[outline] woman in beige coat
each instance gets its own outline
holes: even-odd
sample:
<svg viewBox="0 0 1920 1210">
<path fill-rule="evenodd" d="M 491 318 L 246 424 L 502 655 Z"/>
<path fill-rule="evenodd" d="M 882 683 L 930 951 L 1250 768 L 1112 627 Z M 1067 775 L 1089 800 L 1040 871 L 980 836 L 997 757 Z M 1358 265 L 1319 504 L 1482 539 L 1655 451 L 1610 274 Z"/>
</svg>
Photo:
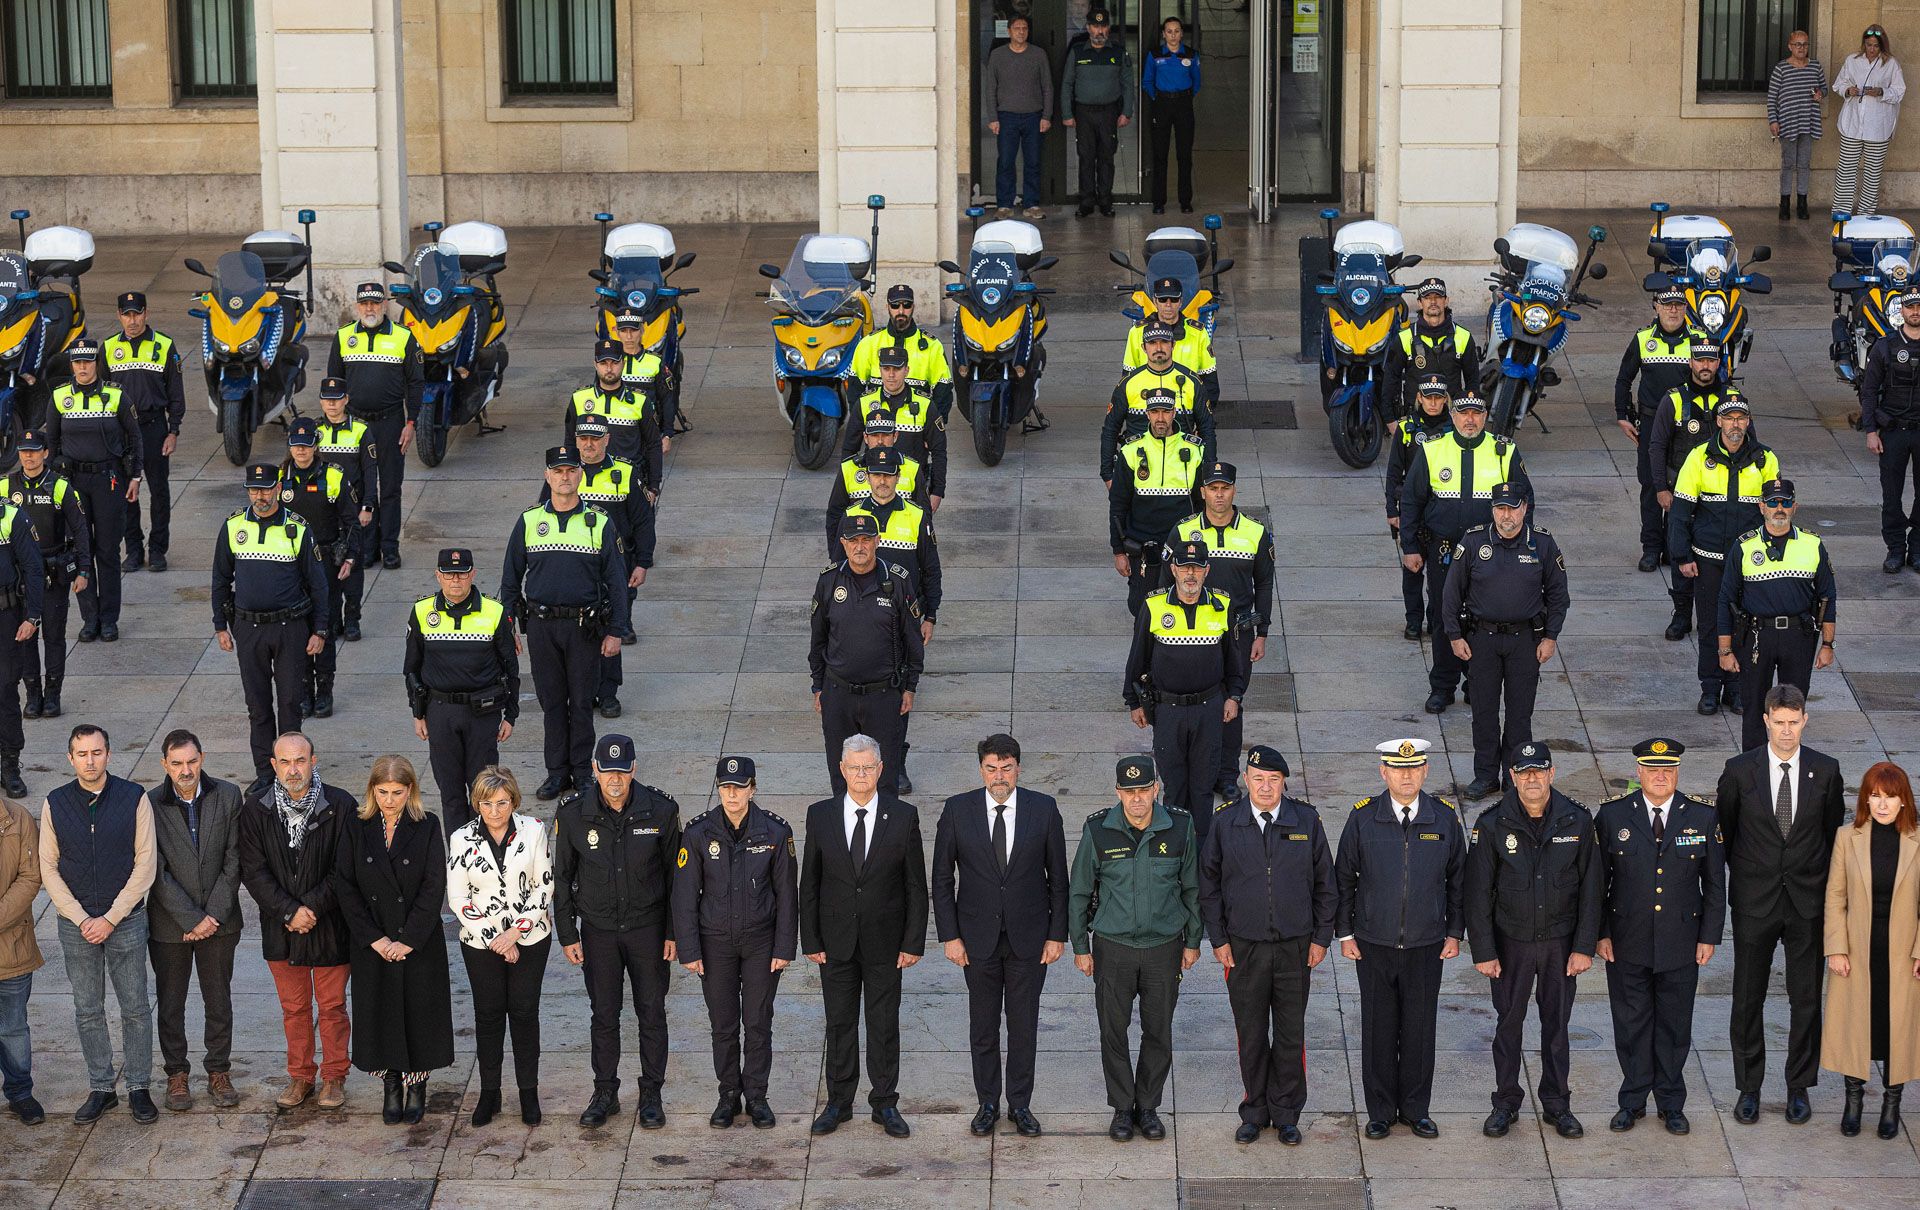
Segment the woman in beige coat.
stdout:
<svg viewBox="0 0 1920 1210">
<path fill-rule="evenodd" d="M 1859 1133 L 1866 1080 L 1875 1061 L 1881 1063 L 1885 1091 L 1877 1134 L 1883 1139 L 1895 1139 L 1900 1131 L 1900 1105 L 1904 1083 L 1920 1075 L 1920 836 L 1913 792 L 1907 774 L 1891 762 L 1880 762 L 1864 775 L 1853 825 L 1841 829 L 1835 842 L 1826 894 L 1824 935 L 1829 972 L 1820 1065 L 1845 1075 L 1846 1093 L 1840 1131 L 1850 1137 Z"/>
</svg>

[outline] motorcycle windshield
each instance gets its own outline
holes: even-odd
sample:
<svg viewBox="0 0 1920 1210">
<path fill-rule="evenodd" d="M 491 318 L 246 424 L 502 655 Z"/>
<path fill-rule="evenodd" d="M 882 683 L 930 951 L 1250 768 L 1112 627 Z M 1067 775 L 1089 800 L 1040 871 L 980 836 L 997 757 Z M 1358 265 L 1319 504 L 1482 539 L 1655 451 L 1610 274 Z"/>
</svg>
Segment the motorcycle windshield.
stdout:
<svg viewBox="0 0 1920 1210">
<path fill-rule="evenodd" d="M 1722 279 L 1736 273 L 1737 251 L 1731 239 L 1716 239 L 1696 240 L 1688 245 L 1687 258 L 1688 271 L 1697 283 L 1708 289 L 1721 289 Z"/>
<path fill-rule="evenodd" d="M 1146 274 L 1149 284 L 1164 278 L 1173 278 L 1179 281 L 1182 289 L 1182 306 L 1194 298 L 1198 290 L 1200 275 L 1197 261 L 1191 253 L 1175 249 L 1157 252 L 1148 260 Z"/>
<path fill-rule="evenodd" d="M 1521 275 L 1519 295 L 1523 300 L 1547 302 L 1557 305 L 1564 301 L 1570 278 L 1570 271 L 1561 265 L 1549 261 L 1531 260 L 1526 262 L 1524 270 Z"/>
<path fill-rule="evenodd" d="M 769 296 L 772 304 L 790 311 L 807 323 L 818 324 L 834 317 L 861 289 L 862 283 L 855 266 L 839 260 L 805 260 L 803 253 L 808 241 L 802 240 L 780 279 L 774 283 Z"/>
<path fill-rule="evenodd" d="M 623 248 L 612 257 L 608 286 L 615 291 L 617 305 L 645 313 L 653 306 L 664 283 L 664 275 L 661 257 L 651 248 Z"/>
<path fill-rule="evenodd" d="M 1008 244 L 989 242 L 976 245 L 971 251 L 966 278 L 968 295 L 984 314 L 1001 311 L 1010 304 L 1015 294 L 1015 288 L 1021 279 L 1015 250 Z"/>
<path fill-rule="evenodd" d="M 1904 281 L 1913 271 L 1915 253 L 1915 242 L 1910 239 L 1880 241 L 1874 246 L 1871 261 L 1878 273 L 1887 279 Z M 8 288 L 7 293 L 12 294 L 12 290 Z"/>
<path fill-rule="evenodd" d="M 412 259 L 412 301 L 417 314 L 428 320 L 438 320 L 451 312 L 454 306 L 454 288 L 463 282 L 457 256 L 442 244 L 426 244 L 416 249 Z"/>
<path fill-rule="evenodd" d="M 5 315 L 15 306 L 18 295 L 31 289 L 29 267 L 23 256 L 15 252 L 0 253 L 0 315 Z"/>
<path fill-rule="evenodd" d="M 1336 286 L 1339 298 L 1351 312 L 1363 312 L 1377 305 L 1385 295 L 1385 288 L 1389 284 L 1385 250 L 1362 244 L 1341 257 L 1336 270 Z"/>
<path fill-rule="evenodd" d="M 223 254 L 217 263 L 211 292 L 215 303 L 232 319 L 236 319 L 251 309 L 268 288 L 264 266 L 257 254 L 244 251 L 236 251 Z"/>
</svg>

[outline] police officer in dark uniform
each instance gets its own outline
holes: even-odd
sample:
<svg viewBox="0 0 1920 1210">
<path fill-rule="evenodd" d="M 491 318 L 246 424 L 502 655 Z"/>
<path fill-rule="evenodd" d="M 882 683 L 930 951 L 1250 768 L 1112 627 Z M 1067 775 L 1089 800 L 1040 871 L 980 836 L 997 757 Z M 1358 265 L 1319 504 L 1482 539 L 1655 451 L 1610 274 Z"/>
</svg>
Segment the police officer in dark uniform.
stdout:
<svg viewBox="0 0 1920 1210">
<path fill-rule="evenodd" d="M 402 565 L 398 547 L 406 450 L 411 442 L 425 382 L 420 348 L 406 327 L 393 324 L 386 312 L 387 291 L 380 281 L 361 282 L 356 291 L 357 320 L 339 329 L 329 349 L 327 376 L 345 380 L 351 414 L 368 425 L 375 454 L 373 466 L 379 482 L 366 484 L 368 500 L 377 501 L 371 538 L 379 550 L 383 566 L 391 570 Z M 368 546 L 369 559 L 375 546 Z"/>
<path fill-rule="evenodd" d="M 1481 354 L 1468 328 L 1452 319 L 1446 283 L 1438 277 L 1429 277 L 1417 285 L 1415 317 L 1388 344 L 1384 366 L 1382 399 L 1396 421 L 1417 417 L 1416 390 L 1426 376 L 1438 374 L 1445 383 L 1450 398 L 1474 393 L 1479 387 Z"/>
<path fill-rule="evenodd" d="M 1439 990 L 1443 962 L 1457 955 L 1464 930 L 1463 903 L 1466 839 L 1452 805 L 1421 790 L 1426 778 L 1428 741 L 1409 738 L 1378 745 L 1385 792 L 1356 802 L 1342 833 L 1335 859 L 1337 902 L 1335 928 L 1345 959 L 1357 962 L 1362 1001 L 1363 1075 L 1368 1139 L 1385 1139 L 1396 1119 L 1409 1125 L 1416 1137 L 1434 1138 L 1440 1131 L 1429 1115 L 1434 1064 Z"/>
<path fill-rule="evenodd" d="M 1144 363 L 1125 370 L 1111 397 L 1102 428 L 1100 450 L 1100 476 L 1111 485 L 1120 447 L 1150 430 L 1150 412 L 1156 399 L 1165 398 L 1175 413 L 1174 426 L 1201 446 L 1208 461 L 1216 457 L 1217 439 L 1211 400 L 1205 382 L 1174 359 L 1179 333 L 1173 325 L 1161 323 L 1156 315 L 1136 330 L 1145 359 Z"/>
<path fill-rule="evenodd" d="M 656 533 L 653 501 L 657 498 L 658 484 L 647 482 L 634 465 L 607 454 L 610 428 L 602 416 L 591 414 L 580 416 L 574 430 L 581 460 L 580 498 L 607 515 L 626 564 L 624 589 L 630 608 L 654 561 Z M 617 695 L 624 678 L 620 652 L 601 660 L 594 701 L 603 719 L 620 717 L 622 708 Z M 636 640 L 631 630 L 621 638 L 623 646 Z M 543 486 L 541 497 L 543 503 L 550 497 L 550 490 Z"/>
<path fill-rule="evenodd" d="M 1244 640 L 1251 636 L 1249 659 L 1253 664 L 1263 660 L 1271 622 L 1276 556 L 1270 528 L 1237 509 L 1237 469 L 1230 462 L 1210 461 L 1201 475 L 1202 510 L 1178 523 L 1164 541 L 1167 550 L 1184 540 L 1199 540 L 1209 551 L 1208 582 L 1233 601 L 1235 632 Z M 1234 797 L 1243 740 L 1244 715 L 1236 714 L 1223 728 L 1219 771 L 1214 790 L 1222 802 Z M 1160 586 L 1173 586 L 1172 567 L 1164 564 Z"/>
<path fill-rule="evenodd" d="M 1714 413 L 1725 399 L 1736 397 L 1739 393 L 1720 381 L 1721 360 L 1719 344 L 1697 333 L 1689 337 L 1687 377 L 1660 397 L 1648 421 L 1640 426 L 1640 441 L 1654 484 L 1655 506 L 1661 511 L 1663 534 L 1680 471 L 1691 451 L 1710 440 L 1715 430 Z M 1668 641 L 1681 641 L 1692 629 L 1695 587 L 1691 579 L 1674 572 L 1668 585 L 1675 612 L 1664 634 Z M 1649 570 L 1644 554 L 1641 561 L 1641 570 Z"/>
<path fill-rule="evenodd" d="M 1537 997 L 1541 1035 L 1541 1074 L 1538 1092 L 1543 1118 L 1562 1138 L 1581 1138 L 1584 1128 L 1570 1110 L 1568 1032 L 1577 976 L 1590 968 L 1600 927 L 1604 878 L 1589 810 L 1553 788 L 1552 756 L 1547 744 L 1529 740 L 1513 749 L 1509 762 L 1515 787 L 1475 820 L 1467 862 L 1463 903 L 1475 969 L 1492 979 L 1492 997 L 1497 1018 L 1493 1046 L 1497 1085 L 1483 1131 L 1489 1138 L 1505 1136 L 1526 1099 L 1521 1083 L 1523 1031 L 1530 997 Z"/>
<path fill-rule="evenodd" d="M 1651 458 L 1650 440 L 1654 418 L 1671 391 L 1685 386 L 1689 380 L 1692 339 L 1708 340 L 1705 335 L 1688 329 L 1685 290 L 1670 286 L 1654 295 L 1655 322 L 1635 332 L 1622 357 L 1614 388 L 1616 423 L 1636 447 L 1636 475 L 1640 486 L 1640 541 L 1643 552 L 1637 568 L 1642 572 L 1654 572 L 1664 559 L 1664 508 L 1657 495 L 1671 486 L 1660 464 Z"/>
<path fill-rule="evenodd" d="M 1213 812 L 1224 723 L 1239 716 L 1250 673 L 1249 642 L 1235 622 L 1236 603 L 1223 592 L 1205 587 L 1211 561 L 1205 541 L 1187 540 L 1169 550 L 1175 586 L 1148 594 L 1138 615 L 1121 693 L 1136 727 L 1152 727 L 1154 751 L 1168 803 L 1194 814 L 1197 834 L 1205 839 Z"/>
<path fill-rule="evenodd" d="M 815 711 L 821 716 L 825 749 L 836 796 L 845 794 L 845 781 L 838 768 L 842 744 L 850 736 L 863 733 L 877 740 L 882 750 L 881 790 L 890 793 L 903 760 L 904 718 L 911 710 L 924 663 L 922 608 L 905 568 L 878 558 L 879 525 L 871 513 L 851 513 L 842 521 L 841 536 L 845 559 L 828 567 L 817 580 L 811 601 L 809 663 Z"/>
<path fill-rule="evenodd" d="M 93 577 L 79 599 L 83 622 L 78 638 L 80 642 L 117 641 L 121 600 L 120 544 L 130 509 L 137 502 L 142 465 L 142 439 L 133 408 L 120 386 L 98 381 L 98 345 L 82 337 L 70 346 L 67 355 L 73 364 L 73 381 L 55 389 L 47 416 L 46 439 L 62 471 L 82 496 L 91 525 Z"/>
<path fill-rule="evenodd" d="M 223 651 L 236 652 L 250 723 L 250 745 L 257 777 L 248 793 L 261 792 L 272 781 L 271 753 L 276 736 L 301 729 L 300 697 L 308 683 L 312 658 L 323 651 L 329 624 L 326 570 L 308 524 L 282 504 L 278 467 L 259 462 L 246 467 L 245 482 L 250 505 L 227 518 L 215 539 L 211 575 L 211 608 L 216 639 Z"/>
<path fill-rule="evenodd" d="M 1143 600 L 1161 576 L 1162 541 L 1177 522 L 1203 506 L 1199 485 L 1201 472 L 1211 461 L 1203 444 L 1175 430 L 1175 401 L 1170 392 L 1146 396 L 1148 431 L 1120 446 L 1108 490 L 1111 546 L 1116 572 L 1128 580 L 1128 610 L 1137 616 Z"/>
<path fill-rule="evenodd" d="M 782 971 L 794 960 L 797 928 L 797 869 L 793 830 L 783 819 L 754 803 L 755 767 L 751 757 L 722 756 L 715 767 L 720 806 L 691 820 L 682 834 L 673 885 L 674 936 L 678 939 L 678 960 L 700 979 L 712 1029 L 713 1062 L 720 1096 L 708 1123 L 715 1129 L 729 1128 L 744 1107 L 755 1128 L 770 1129 L 778 1122 L 767 1100 L 771 1067 L 773 1004 Z"/>
<path fill-rule="evenodd" d="M 375 518 L 376 462 L 373 434 L 365 421 L 349 416 L 347 390 L 344 378 L 323 378 L 318 391 L 322 415 L 317 422 L 315 447 L 322 460 L 344 472 L 358 507 L 358 536 L 361 558 L 356 560 L 344 585 L 343 639 L 352 643 L 361 639 L 361 604 L 364 593 L 365 561 L 378 547 L 370 528 Z"/>
<path fill-rule="evenodd" d="M 1617 1112 L 1609 1124 L 1614 1133 L 1629 1130 L 1644 1114 L 1650 1090 L 1657 1112 L 1670 1134 L 1687 1135 L 1685 1070 L 1691 1050 L 1694 1001 L 1700 972 L 1722 940 L 1727 906 L 1725 847 L 1713 806 L 1678 792 L 1679 767 L 1686 745 L 1670 738 L 1652 738 L 1634 746 L 1640 785 L 1638 791 L 1603 803 L 1597 818 L 1604 901 L 1596 953 L 1605 962 L 1616 1053 L 1622 1073 Z"/>
<path fill-rule="evenodd" d="M 0 500 L 0 636 L 11 635 L 13 641 L 0 641 L 0 789 L 13 799 L 24 799 L 29 791 L 22 777 L 20 755 L 25 745 L 19 698 L 22 647 L 32 648 L 42 621 L 47 579 L 40 543 L 28 513 L 9 498 Z"/>
<path fill-rule="evenodd" d="M 21 712 L 27 720 L 62 715 L 61 693 L 66 663 L 69 593 L 84 591 L 91 574 L 91 549 L 88 523 L 79 492 L 62 476 L 48 469 L 48 445 L 43 431 L 27 429 L 18 440 L 19 469 L 0 478 L 0 496 L 28 515 L 38 539 L 46 576 L 41 626 L 36 636 L 19 644 L 19 655 L 25 702 Z"/>
<path fill-rule="evenodd" d="M 607 515 L 580 499 L 581 458 L 574 445 L 550 447 L 546 455 L 548 500 L 522 513 L 510 536 L 503 563 L 500 602 L 525 633 L 536 694 L 543 711 L 546 779 L 536 790 L 537 799 L 551 801 L 569 788 L 585 789 L 593 743 L 592 712 L 601 659 L 618 654 L 622 636 L 630 631 L 630 612 L 625 587 L 628 571 Z"/>
<path fill-rule="evenodd" d="M 439 551 L 437 565 L 438 592 L 416 600 L 409 613 L 403 671 L 417 738 L 428 743 L 432 770 L 440 793 L 442 819 L 449 835 L 474 817 L 469 790 L 480 770 L 499 763 L 499 745 L 511 735 L 519 713 L 518 644 L 504 606 L 473 589 L 475 566 L 471 550 L 449 547 Z"/>
<path fill-rule="evenodd" d="M 661 1129 L 666 1123 L 660 1095 L 669 1054 L 665 1000 L 676 950 L 672 903 L 673 868 L 682 841 L 678 805 L 671 797 L 634 779 L 634 742 L 625 735 L 609 734 L 600 738 L 592 757 L 593 779 L 560 806 L 555 823 L 553 919 L 567 961 L 584 968 L 591 1009 L 591 1048 L 595 1090 L 579 1120 L 582 1127 L 600 1127 L 619 1112 L 620 1023 L 629 983 L 633 991 L 641 1064 L 638 1121 L 643 1130 Z"/>
<path fill-rule="evenodd" d="M 1390 441 L 1385 479 L 1386 509 L 1389 527 L 1397 548 L 1400 534 L 1402 490 L 1415 453 L 1421 445 L 1451 430 L 1452 424 L 1449 408 L 1452 390 L 1442 374 L 1430 373 L 1420 378 L 1415 390 L 1412 413 L 1397 425 Z M 1406 613 L 1405 639 L 1418 642 L 1429 614 L 1437 611 L 1438 605 L 1426 600 L 1426 576 L 1402 565 L 1401 584 Z"/>
<path fill-rule="evenodd" d="M 117 310 L 121 333 L 103 342 L 107 380 L 121 388 L 134 409 L 142 439 L 142 470 L 148 486 L 152 523 L 151 540 L 143 538 L 137 500 L 128 510 L 124 572 L 136 571 L 144 564 L 156 573 L 166 571 L 171 498 L 168 470 L 185 414 L 181 359 L 172 339 L 148 327 L 146 295 L 132 291 L 118 297 Z"/>
<path fill-rule="evenodd" d="M 328 593 L 329 641 L 312 663 L 312 676 L 300 702 L 302 714 L 323 718 L 332 716 L 338 640 L 344 628 L 346 584 L 364 557 L 358 541 L 362 535 L 357 516 L 357 503 L 343 471 L 318 459 L 316 423 L 311 417 L 299 417 L 288 426 L 288 459 L 280 469 L 282 502 L 306 521 L 325 566 Z"/>
<path fill-rule="evenodd" d="M 586 415 L 599 415 L 610 429 L 609 454 L 640 469 L 647 483 L 658 485 L 663 477 L 663 435 L 659 423 L 659 409 L 652 396 L 627 386 L 623 376 L 626 355 L 619 341 L 597 340 L 594 351 L 594 382 L 573 392 L 563 414 L 564 441 L 573 445 L 576 422 Z"/>
<path fill-rule="evenodd" d="M 845 427 L 842 455 L 849 456 L 861 449 L 867 414 L 883 410 L 891 412 L 896 434 L 894 445 L 901 455 L 920 461 L 927 476 L 922 498 L 935 513 L 946 493 L 947 457 L 946 415 L 926 392 L 909 384 L 909 349 L 896 343 L 879 349 L 875 354 L 880 376 L 880 385 L 862 394 Z"/>
<path fill-rule="evenodd" d="M 849 505 L 846 515 L 872 515 L 879 529 L 877 557 L 906 571 L 908 584 L 920 610 L 918 624 L 923 646 L 931 642 L 943 594 L 940 558 L 929 511 L 898 493 L 897 486 L 902 459 L 898 449 L 882 448 L 869 452 L 869 498 Z M 906 736 L 911 724 L 911 713 L 899 715 L 900 761 L 894 772 L 897 794 L 912 794 L 913 785 L 904 763 L 911 746 Z"/>
<path fill-rule="evenodd" d="M 868 461 L 875 449 L 896 447 L 896 432 L 891 411 L 882 407 L 868 415 L 864 420 L 862 449 L 841 462 L 831 490 L 826 512 L 826 538 L 829 561 L 836 561 L 840 553 L 839 540 L 840 521 L 851 504 L 867 500 L 871 495 Z M 895 490 L 917 503 L 924 503 L 926 474 L 923 465 L 916 459 L 902 456 Z"/>
<path fill-rule="evenodd" d="M 1302 1138 L 1297 1122 L 1307 1095 L 1304 1063 L 1305 1019 L 1311 972 L 1324 959 L 1333 939 L 1336 902 L 1332 855 L 1319 815 L 1311 804 L 1285 795 L 1285 779 L 1291 772 L 1283 755 L 1271 746 L 1255 745 L 1247 753 L 1245 794 L 1219 807 L 1199 856 L 1199 904 L 1216 957 L 1227 972 L 1227 995 L 1233 1015 L 1244 1093 L 1235 1141 L 1250 1145 L 1270 1123 L 1283 1144 L 1298 1145 Z"/>
<path fill-rule="evenodd" d="M 1541 666 L 1553 656 L 1570 604 L 1565 562 L 1554 538 L 1545 529 L 1527 522 L 1528 501 L 1510 480 L 1492 487 L 1492 524 L 1470 528 L 1457 545 L 1444 589 L 1441 614 L 1445 634 L 1455 657 L 1464 661 L 1473 722 L 1475 776 L 1464 792 L 1468 799 L 1484 798 L 1500 788 L 1501 757 L 1530 736 Z"/>
<path fill-rule="evenodd" d="M 1878 458 L 1882 496 L 1881 526 L 1888 553 L 1882 570 L 1896 575 L 1904 565 L 1920 570 L 1920 288 L 1909 288 L 1901 297 L 1901 325 L 1875 343 L 1869 353 L 1861 385 L 1861 431 L 1866 434 L 1867 450 Z M 1909 480 L 1915 485 L 1915 499 L 1910 509 L 1903 504 Z"/>
<path fill-rule="evenodd" d="M 1404 569 L 1425 574 L 1430 605 L 1429 630 L 1436 638 L 1446 632 L 1441 609 L 1446 573 L 1466 530 L 1492 521 L 1491 494 L 1496 484 L 1510 481 L 1519 485 L 1523 496 L 1531 502 L 1533 494 L 1519 451 L 1509 439 L 1485 433 L 1486 403 L 1469 394 L 1452 400 L 1453 430 L 1418 445 L 1402 486 L 1399 537 Z M 1463 664 L 1449 644 L 1435 641 L 1429 681 L 1431 691 L 1423 709 L 1432 714 L 1444 713 L 1463 674 Z"/>
<path fill-rule="evenodd" d="M 1727 558 L 1720 583 L 1717 610 L 1717 657 L 1721 671 L 1739 671 L 1741 700 L 1756 707 L 1743 715 L 1742 751 L 1758 747 L 1766 738 L 1762 704 L 1776 681 L 1809 692 L 1812 670 L 1828 668 L 1834 662 L 1837 588 L 1828 550 L 1817 535 L 1795 527 L 1796 500 L 1793 482 L 1776 478 L 1761 487 L 1762 527 L 1743 534 Z"/>
</svg>

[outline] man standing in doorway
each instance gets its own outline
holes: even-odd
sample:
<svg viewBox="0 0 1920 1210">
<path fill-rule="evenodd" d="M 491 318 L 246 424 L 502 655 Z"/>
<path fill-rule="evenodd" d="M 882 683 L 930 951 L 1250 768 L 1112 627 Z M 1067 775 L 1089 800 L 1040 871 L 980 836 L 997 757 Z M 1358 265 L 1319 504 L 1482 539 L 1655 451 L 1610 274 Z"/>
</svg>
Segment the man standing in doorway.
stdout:
<svg viewBox="0 0 1920 1210">
<path fill-rule="evenodd" d="M 1030 46 L 1030 18 L 1017 15 L 1008 21 L 1008 43 L 991 51 L 982 77 L 983 107 L 989 116 L 988 129 L 997 137 L 996 218 L 1011 218 L 1015 199 L 1015 157 L 1021 157 L 1021 194 L 1027 219 L 1045 218 L 1039 202 L 1041 136 L 1050 129 L 1053 95 L 1051 68 L 1044 53 Z"/>
<path fill-rule="evenodd" d="M 1133 63 L 1129 52 L 1112 36 L 1110 14 L 1098 6 L 1086 14 L 1087 39 L 1069 49 L 1063 72 L 1060 103 L 1065 125 L 1075 131 L 1079 182 L 1077 217 L 1088 217 L 1097 206 L 1103 216 L 1112 217 L 1114 161 L 1119 129 L 1130 125 L 1134 115 Z"/>
</svg>

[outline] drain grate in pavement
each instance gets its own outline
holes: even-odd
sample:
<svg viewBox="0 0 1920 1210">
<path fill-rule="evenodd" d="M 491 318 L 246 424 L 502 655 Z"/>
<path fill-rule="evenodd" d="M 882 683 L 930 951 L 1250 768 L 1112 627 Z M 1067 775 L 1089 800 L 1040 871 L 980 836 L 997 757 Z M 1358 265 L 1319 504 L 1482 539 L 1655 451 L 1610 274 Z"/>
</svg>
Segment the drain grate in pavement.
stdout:
<svg viewBox="0 0 1920 1210">
<path fill-rule="evenodd" d="M 238 1202 L 238 1210 L 326 1210 L 354 1208 L 361 1210 L 370 1205 L 377 1205 L 383 1210 L 427 1210 L 433 1198 L 437 1182 L 429 1180 L 348 1181 L 343 1180 L 252 1180 Z"/>
<path fill-rule="evenodd" d="M 1232 1179 L 1182 1180 L 1180 1202 L 1184 1210 L 1367 1210 L 1366 1181 L 1360 1178 L 1347 1179 L 1290 1179 L 1268 1180 Z"/>
<path fill-rule="evenodd" d="M 1293 401 L 1289 400 L 1223 400 L 1216 404 L 1214 411 L 1216 429 L 1229 429 L 1294 430 L 1298 428 Z"/>
</svg>

